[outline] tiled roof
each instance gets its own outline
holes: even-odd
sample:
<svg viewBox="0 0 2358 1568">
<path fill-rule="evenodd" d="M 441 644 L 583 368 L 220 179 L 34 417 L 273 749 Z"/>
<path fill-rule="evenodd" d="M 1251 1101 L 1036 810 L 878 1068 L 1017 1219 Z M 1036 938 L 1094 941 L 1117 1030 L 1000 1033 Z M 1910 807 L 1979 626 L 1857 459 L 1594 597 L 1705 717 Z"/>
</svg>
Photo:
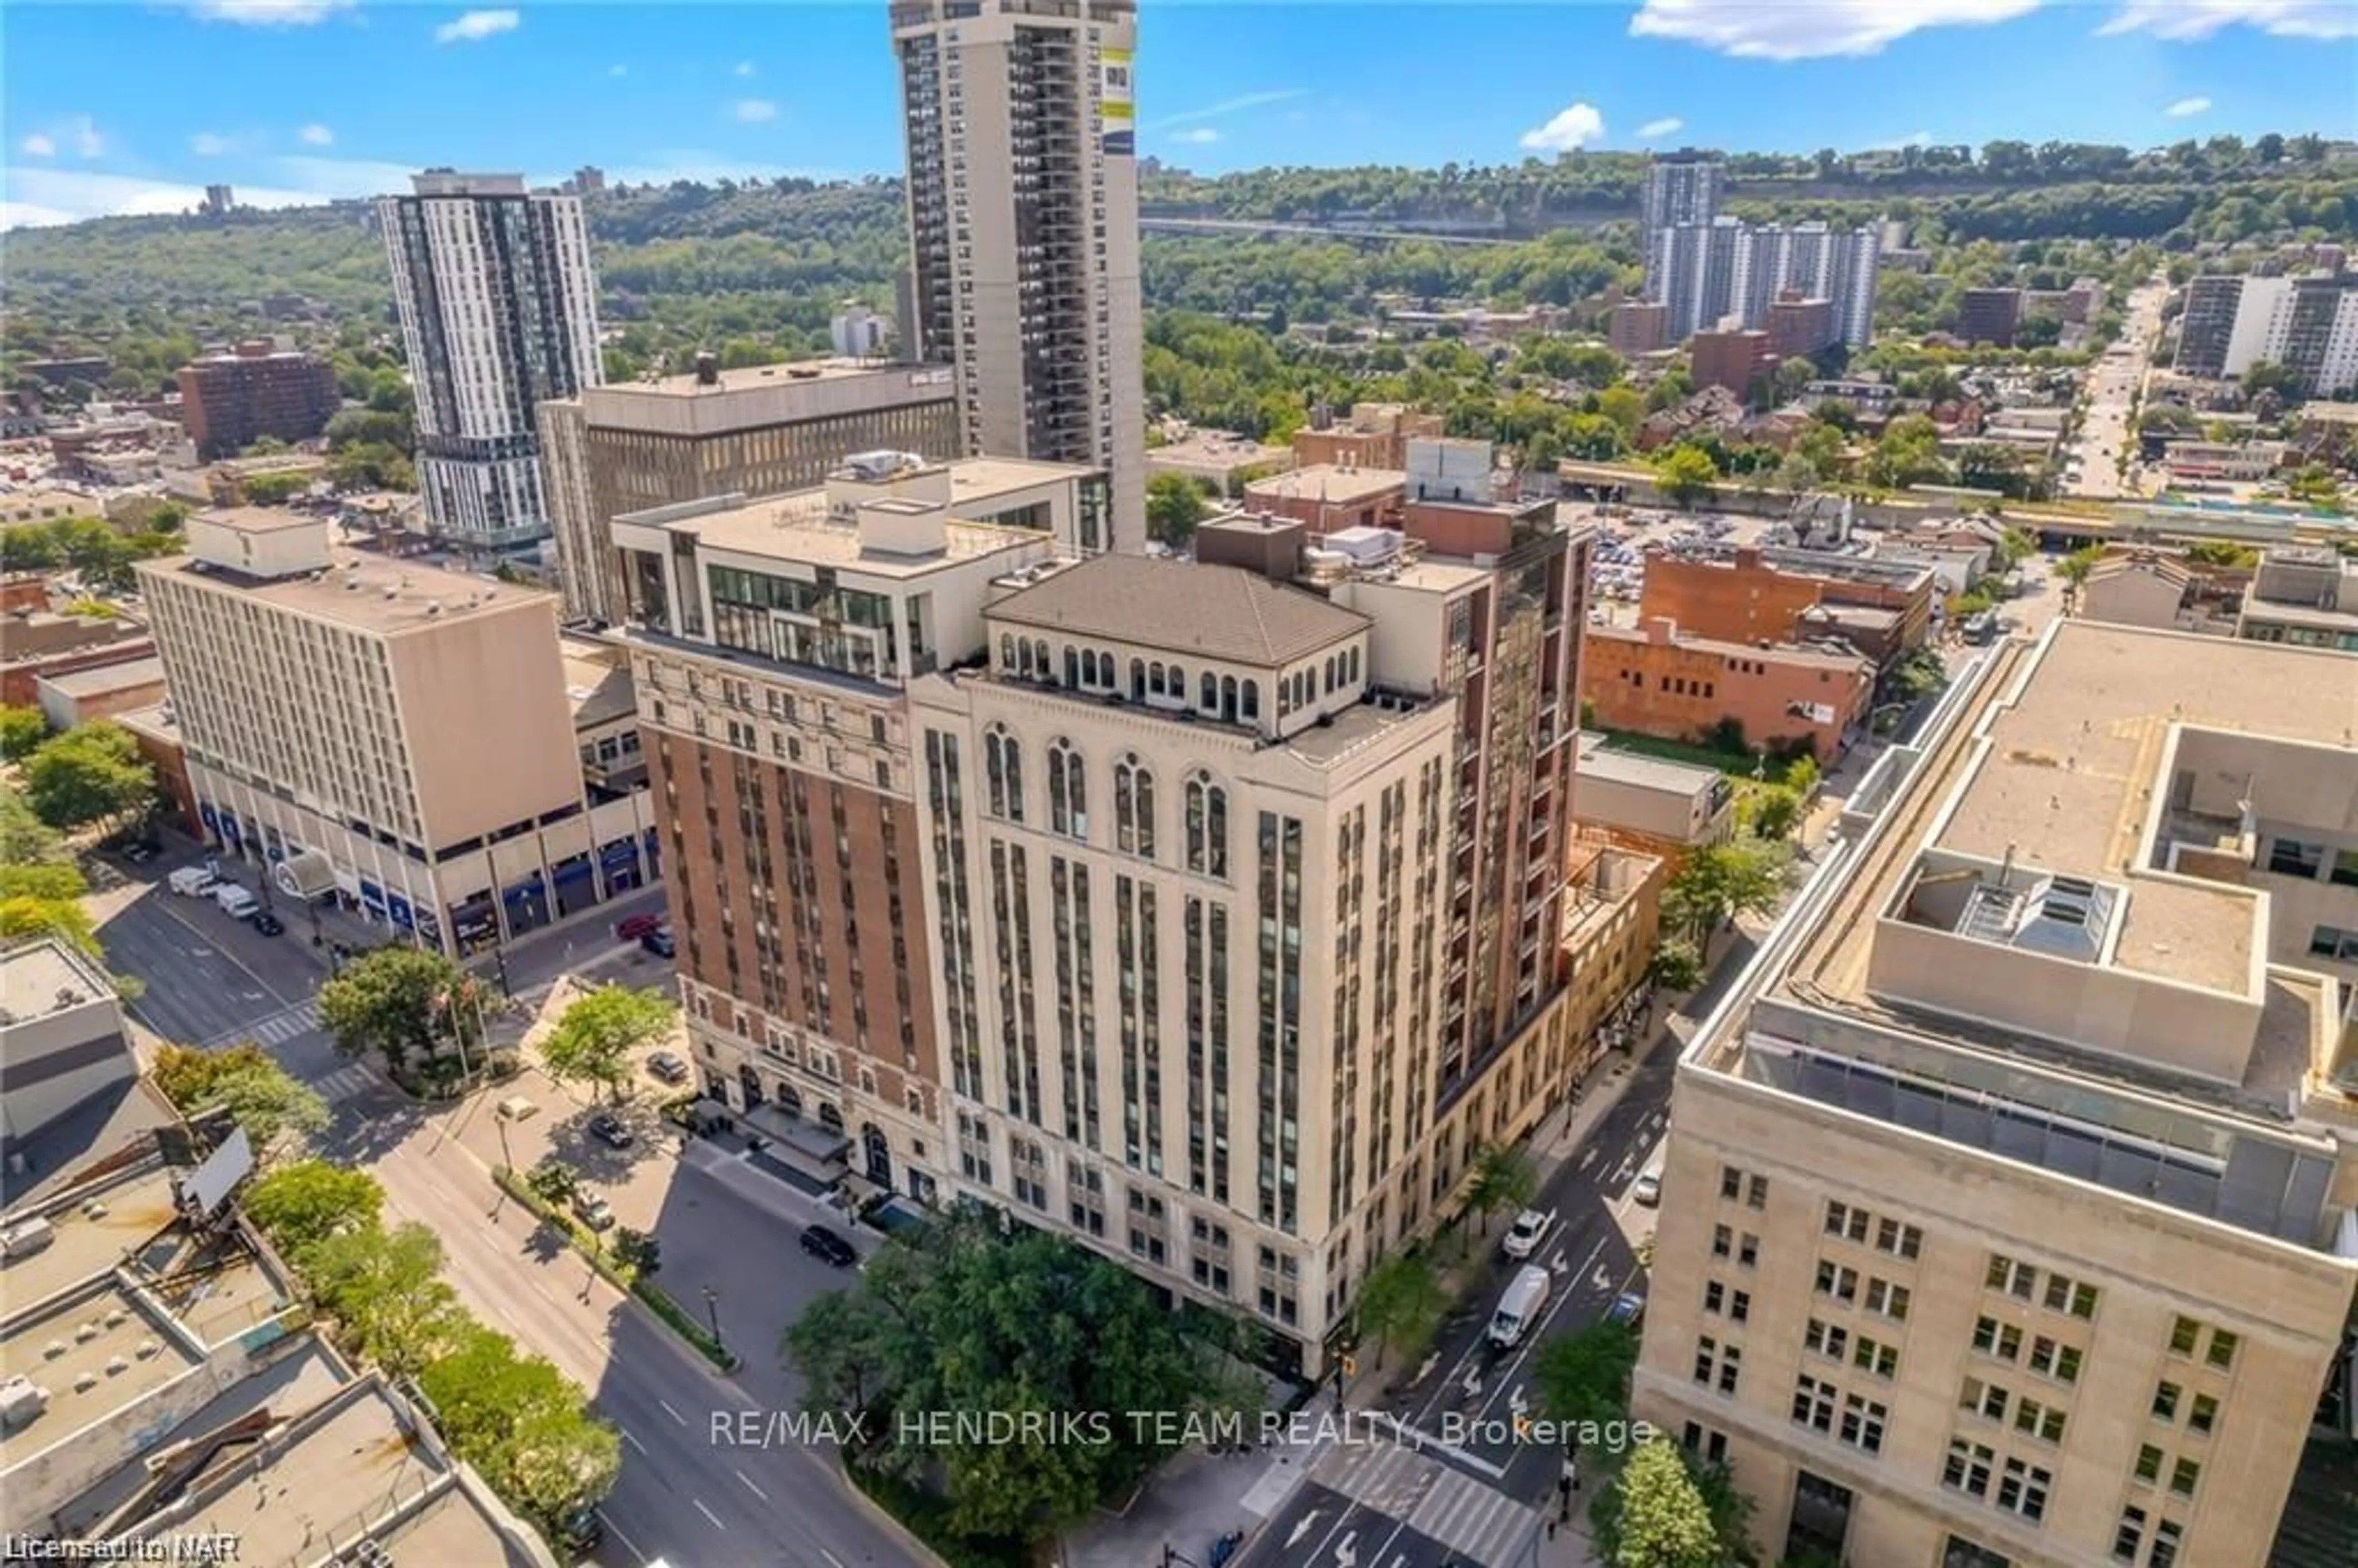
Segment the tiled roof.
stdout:
<svg viewBox="0 0 2358 1568">
<path fill-rule="evenodd" d="M 1244 568 L 1107 554 L 1076 564 L 990 606 L 988 615 L 995 621 L 1203 654 L 1238 663 L 1275 666 L 1303 657 L 1364 628 L 1368 620 L 1306 591 L 1282 586 Z"/>
</svg>

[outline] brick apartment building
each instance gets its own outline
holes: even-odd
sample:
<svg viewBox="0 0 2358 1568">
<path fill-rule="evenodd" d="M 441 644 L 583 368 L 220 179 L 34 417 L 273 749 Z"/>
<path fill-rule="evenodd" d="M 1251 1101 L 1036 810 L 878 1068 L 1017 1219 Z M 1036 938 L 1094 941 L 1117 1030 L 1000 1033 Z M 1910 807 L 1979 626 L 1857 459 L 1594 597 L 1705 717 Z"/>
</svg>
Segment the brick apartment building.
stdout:
<svg viewBox="0 0 2358 1568">
<path fill-rule="evenodd" d="M 1628 300 L 1615 306 L 1607 320 L 1607 343 L 1617 353 L 1628 358 L 1657 351 L 1669 346 L 1669 307 L 1657 301 Z"/>
<path fill-rule="evenodd" d="M 1768 332 L 1753 330 L 1699 331 L 1691 338 L 1691 378 L 1695 387 L 1720 386 L 1742 397 L 1757 378 L 1766 374 L 1773 366 Z"/>
<path fill-rule="evenodd" d="M 1586 634 L 1583 695 L 1599 726 L 1686 741 L 1706 736 L 1726 719 L 1741 724 L 1747 745 L 1779 749 L 1805 741 L 1822 766 L 1838 759 L 1851 729 L 1865 723 L 1872 706 L 1877 674 L 1873 662 L 1857 654 L 1779 643 L 1747 643 L 1690 634 L 1666 619 L 1648 619 L 1641 629 L 1590 627 Z"/>
<path fill-rule="evenodd" d="M 305 353 L 277 351 L 267 339 L 240 342 L 232 351 L 198 357 L 178 372 L 186 432 L 204 461 L 233 455 L 265 435 L 291 443 L 319 437 L 341 403 L 333 369 L 326 362 Z"/>
<path fill-rule="evenodd" d="M 1840 330 L 1832 301 L 1823 297 L 1806 297 L 1790 293 L 1770 303 L 1767 330 L 1768 351 L 1779 360 L 1813 355 L 1840 339 Z"/>
<path fill-rule="evenodd" d="M 1968 343 L 1986 343 L 2000 347 L 2011 347 L 2018 329 L 2022 311 L 2023 295 L 2019 288 L 2003 287 L 1967 288 L 1961 302 L 1957 335 Z"/>
<path fill-rule="evenodd" d="M 1408 442 L 1412 438 L 1441 437 L 1446 428 L 1444 416 L 1417 411 L 1398 404 L 1363 403 L 1353 406 L 1347 421 L 1331 423 L 1331 416 L 1314 415 L 1311 427 L 1297 431 L 1293 441 L 1296 468 L 1325 464 L 1368 470 L 1404 470 Z"/>
<path fill-rule="evenodd" d="M 1668 619 L 1691 635 L 1747 643 L 1791 642 L 1840 634 L 1881 664 L 1923 643 L 1929 635 L 1937 579 L 1929 567 L 1898 567 L 1820 552 L 1738 548 L 1728 558 L 1698 560 L 1664 556 L 1649 562 L 1642 592 L 1641 620 Z"/>
<path fill-rule="evenodd" d="M 1397 524 L 1409 477 L 1403 470 L 1363 468 L 1347 458 L 1342 464 L 1319 463 L 1247 482 L 1244 505 L 1251 513 L 1283 517 L 1302 524 L 1314 535 L 1324 535 L 1352 527 L 1390 526 Z"/>
</svg>

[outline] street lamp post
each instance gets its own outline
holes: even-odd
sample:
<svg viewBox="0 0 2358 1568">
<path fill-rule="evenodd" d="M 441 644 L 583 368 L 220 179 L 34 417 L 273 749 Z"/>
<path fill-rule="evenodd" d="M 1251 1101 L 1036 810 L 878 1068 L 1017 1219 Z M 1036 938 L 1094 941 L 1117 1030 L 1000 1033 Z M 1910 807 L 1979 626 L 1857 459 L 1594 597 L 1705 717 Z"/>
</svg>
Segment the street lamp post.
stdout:
<svg viewBox="0 0 2358 1568">
<path fill-rule="evenodd" d="M 718 1293 L 711 1286 L 702 1286 L 702 1294 L 707 1306 L 709 1325 L 716 1345 L 723 1344 L 723 1340 L 717 1312 Z"/>
</svg>

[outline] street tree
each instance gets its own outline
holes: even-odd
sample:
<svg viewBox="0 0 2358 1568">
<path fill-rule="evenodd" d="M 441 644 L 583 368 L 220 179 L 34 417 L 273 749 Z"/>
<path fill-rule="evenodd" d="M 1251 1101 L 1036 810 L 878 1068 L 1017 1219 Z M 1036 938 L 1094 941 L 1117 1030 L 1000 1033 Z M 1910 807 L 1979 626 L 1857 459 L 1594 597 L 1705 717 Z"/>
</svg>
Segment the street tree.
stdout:
<svg viewBox="0 0 2358 1568">
<path fill-rule="evenodd" d="M 660 1238 L 647 1232 L 629 1227 L 622 1227 L 616 1231 L 611 1242 L 611 1249 L 616 1262 L 641 1276 L 653 1276 L 660 1267 Z"/>
<path fill-rule="evenodd" d="M 804 1376 L 814 1408 L 851 1412 L 865 1411 L 887 1387 L 893 1355 L 887 1340 L 893 1324 L 866 1311 L 850 1292 L 838 1291 L 819 1295 L 785 1328 L 780 1345 L 782 1357 Z"/>
<path fill-rule="evenodd" d="M 471 1319 L 455 1327 L 442 1354 L 418 1375 L 419 1387 L 434 1408 L 438 1429 L 455 1450 L 504 1497 L 543 1525 L 552 1525 L 608 1493 L 620 1468 L 617 1431 L 590 1413 L 583 1391 L 545 1357 L 523 1354 L 511 1337 Z"/>
<path fill-rule="evenodd" d="M 353 1353 L 380 1365 L 395 1378 L 414 1377 L 437 1360 L 465 1323 L 453 1289 L 439 1276 L 444 1255 L 440 1241 L 427 1226 L 412 1222 L 388 1231 L 378 1227 L 341 1230 L 309 1246 L 295 1260 L 324 1308 L 338 1321 L 342 1337 Z"/>
<path fill-rule="evenodd" d="M 1674 993 L 1691 992 L 1700 988 L 1708 973 L 1701 953 L 1691 939 L 1682 935 L 1670 937 L 1659 945 L 1648 967 L 1647 976 L 1649 982 L 1660 989 Z"/>
<path fill-rule="evenodd" d="M 1033 1541 L 1089 1516 L 1105 1499 L 1130 1489 L 1172 1451 L 1168 1434 L 1133 1425 L 1124 1411 L 1184 1411 L 1243 1405 L 1247 1389 L 1126 1271 L 1065 1240 L 1022 1227 L 1005 1235 L 991 1216 L 966 1210 L 932 1224 L 915 1241 L 889 1241 L 851 1287 L 852 1314 L 876 1318 L 878 1402 L 901 1410 L 1056 1411 L 1081 1420 L 1105 1419 L 1108 1442 L 927 1444 L 892 1422 L 873 1462 L 886 1469 L 936 1482 L 946 1497 L 943 1524 L 953 1534 L 979 1541 Z M 812 1335 L 789 1335 L 786 1348 L 806 1379 L 806 1407 L 828 1410 L 843 1390 L 843 1369 L 815 1359 Z"/>
<path fill-rule="evenodd" d="M 1388 1352 L 1398 1350 L 1405 1360 L 1422 1353 L 1437 1329 L 1446 1311 L 1448 1297 L 1429 1254 L 1421 1249 L 1403 1249 L 1389 1254 L 1370 1269 L 1363 1283 L 1357 1312 L 1360 1336 L 1376 1344 L 1378 1366 L 1382 1365 Z"/>
<path fill-rule="evenodd" d="M 30 755 L 51 733 L 48 719 L 37 706 L 0 705 L 0 760 L 17 761 Z"/>
<path fill-rule="evenodd" d="M 580 1178 L 574 1167 L 552 1157 L 535 1166 L 525 1176 L 525 1185 L 534 1195 L 551 1206 L 561 1206 L 570 1201 L 579 1189 Z"/>
<path fill-rule="evenodd" d="M 16 867 L 71 863 L 72 856 L 62 834 L 39 819 L 18 791 L 0 784 L 0 864 Z"/>
<path fill-rule="evenodd" d="M 1634 1450 L 1593 1513 L 1597 1548 L 1613 1568 L 1723 1568 L 1732 1560 L 1724 1549 L 1704 1498 L 1679 1452 L 1666 1437 L 1655 1436 Z"/>
<path fill-rule="evenodd" d="M 1787 453 L 1780 460 L 1776 470 L 1773 481 L 1775 488 L 1790 496 L 1798 497 L 1811 491 L 1818 483 L 1820 476 L 1816 466 L 1806 454 L 1795 449 Z"/>
<path fill-rule="evenodd" d="M 257 1044 L 248 1041 L 216 1052 L 168 1044 L 160 1048 L 152 1071 L 157 1087 L 185 1116 L 214 1104 L 226 1107 L 236 1124 L 244 1130 L 258 1156 L 265 1156 L 282 1135 L 291 1132 L 307 1138 L 327 1130 L 330 1119 L 326 1102 L 316 1091 L 293 1077 Z"/>
<path fill-rule="evenodd" d="M 395 1068 L 404 1067 L 416 1056 L 433 1057 L 448 1047 L 468 1051 L 480 1044 L 481 1028 L 479 982 L 443 955 L 415 947 L 387 946 L 366 953 L 346 964 L 340 974 L 321 985 L 317 997 L 320 1020 L 340 1050 L 353 1055 L 375 1050 Z"/>
<path fill-rule="evenodd" d="M 1620 1418 L 1628 1410 L 1630 1380 L 1639 1353 L 1639 1335 L 1626 1323 L 1602 1321 L 1574 1334 L 1547 1342 L 1535 1360 L 1534 1372 L 1543 1410 L 1550 1418 L 1573 1423 L 1600 1425 Z"/>
<path fill-rule="evenodd" d="M 2058 563 L 2056 571 L 2074 591 L 2084 586 L 2103 556 L 2102 546 L 2091 545 L 2071 553 Z"/>
<path fill-rule="evenodd" d="M 1791 880 L 1791 850 L 1785 843 L 1756 838 L 1745 838 L 1695 850 L 1663 893 L 1662 920 L 1666 929 L 1687 938 L 1700 950 L 1707 950 L 1710 938 L 1740 914 L 1768 914 L 1777 907 Z"/>
<path fill-rule="evenodd" d="M 1469 1206 L 1479 1215 L 1481 1234 L 1487 1235 L 1487 1222 L 1493 1214 L 1503 1211 L 1516 1211 L 1527 1206 L 1539 1191 L 1539 1175 L 1527 1154 L 1511 1145 L 1493 1143 L 1485 1145 L 1476 1158 L 1474 1178 L 1469 1190 Z"/>
<path fill-rule="evenodd" d="M 153 772 L 140 757 L 131 735 L 115 724 L 101 721 L 79 726 L 41 743 L 24 762 L 27 799 L 37 816 L 48 825 L 65 830 L 125 816 L 154 804 L 157 785 Z"/>
<path fill-rule="evenodd" d="M 384 1192 L 375 1177 L 366 1172 L 338 1166 L 316 1158 L 285 1163 L 254 1179 L 242 1198 L 243 1211 L 284 1254 L 291 1258 L 347 1229 L 375 1229 L 378 1225 Z"/>
<path fill-rule="evenodd" d="M 14 942 L 20 939 L 53 938 L 93 958 L 103 957 L 90 914 L 77 902 L 26 896 L 0 897 L 0 942 Z"/>
<path fill-rule="evenodd" d="M 1203 492 L 1192 478 L 1174 471 L 1155 474 L 1149 480 L 1146 506 L 1149 538 L 1177 551 L 1190 545 L 1195 529 L 1209 510 Z"/>
<path fill-rule="evenodd" d="M 1710 494 L 1720 473 L 1709 454 L 1695 446 L 1682 443 L 1672 448 L 1658 463 L 1656 484 L 1660 492 L 1683 509 Z"/>
<path fill-rule="evenodd" d="M 676 1009 L 661 992 L 609 983 L 569 1002 L 542 1047 L 544 1064 L 550 1074 L 562 1081 L 581 1081 L 602 1085 L 618 1103 L 633 1075 L 629 1053 L 669 1032 L 676 1021 Z"/>
<path fill-rule="evenodd" d="M 1749 803 L 1749 821 L 1752 833 L 1758 838 L 1775 840 L 1786 838 L 1801 820 L 1802 798 L 1790 787 L 1782 785 L 1763 785 L 1752 793 Z"/>
<path fill-rule="evenodd" d="M 89 892 L 88 881 L 78 865 L 71 862 L 37 862 L 0 864 L 0 899 L 24 899 L 71 903 Z"/>
</svg>

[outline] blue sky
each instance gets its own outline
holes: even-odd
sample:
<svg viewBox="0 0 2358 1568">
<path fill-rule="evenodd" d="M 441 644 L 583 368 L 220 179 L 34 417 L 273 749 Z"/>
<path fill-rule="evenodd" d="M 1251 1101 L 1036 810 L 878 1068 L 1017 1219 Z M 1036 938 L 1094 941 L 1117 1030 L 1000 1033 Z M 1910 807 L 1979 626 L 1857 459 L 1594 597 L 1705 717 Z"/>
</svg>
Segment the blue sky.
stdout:
<svg viewBox="0 0 2358 1568">
<path fill-rule="evenodd" d="M 1596 0 L 1564 4 L 1142 2 L 1139 59 L 1141 151 L 1207 171 L 1275 164 L 1498 162 L 1568 148 L 1693 145 L 1786 150 L 2060 137 L 2153 146 L 2186 136 L 2274 130 L 2358 136 L 2358 0 Z M 366 0 L 163 0 L 55 4 L 9 2 L 6 19 L 5 222 L 185 209 L 204 182 L 225 179 L 256 205 L 384 193 L 427 163 L 555 178 L 589 162 L 622 179 L 891 173 L 901 161 L 884 0 L 650 5 L 592 1 L 492 8 Z"/>
</svg>

